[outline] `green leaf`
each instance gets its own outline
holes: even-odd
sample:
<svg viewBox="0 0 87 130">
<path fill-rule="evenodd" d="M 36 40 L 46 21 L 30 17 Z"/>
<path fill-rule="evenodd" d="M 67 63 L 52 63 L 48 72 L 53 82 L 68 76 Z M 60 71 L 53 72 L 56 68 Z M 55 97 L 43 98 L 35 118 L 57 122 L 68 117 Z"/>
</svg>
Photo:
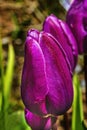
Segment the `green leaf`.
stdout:
<svg viewBox="0 0 87 130">
<path fill-rule="evenodd" d="M 87 130 L 87 124 L 84 123 L 86 122 L 82 122 L 82 123 L 84 130 Z"/>
<path fill-rule="evenodd" d="M 3 108 L 2 104 L 4 103 L 4 97 L 3 99 L 4 95 L 4 91 L 3 86 L 4 82 L 3 69 L 3 57 L 2 46 L 1 35 L 0 38 L 0 77 L 1 75 L 0 80 L 0 112 Z"/>
<path fill-rule="evenodd" d="M 74 75 L 74 81 L 73 79 L 74 83 L 74 96 L 73 107 L 72 120 L 72 130 L 84 130 L 84 128 L 82 124 L 83 120 L 83 114 L 82 101 L 81 89 L 80 84 L 78 78 L 78 76 L 76 75 Z"/>
<path fill-rule="evenodd" d="M 17 111 L 7 116 L 6 126 L 6 130 L 31 130 L 31 128 L 26 124 L 24 116 L 24 112 L 22 111 Z"/>
<path fill-rule="evenodd" d="M 2 46 L 1 37 L 0 39 L 0 77 L 1 75 L 0 80 L 0 110 L 1 112 L 2 100 L 2 92 L 1 94 L 2 88 Z"/>
<path fill-rule="evenodd" d="M 8 104 L 8 100 L 10 93 L 11 86 L 13 77 L 14 66 L 15 60 L 14 50 L 12 45 L 10 43 L 8 51 L 8 61 L 6 71 L 4 78 L 4 94 L 5 102 L 5 106 L 6 108 Z"/>
</svg>

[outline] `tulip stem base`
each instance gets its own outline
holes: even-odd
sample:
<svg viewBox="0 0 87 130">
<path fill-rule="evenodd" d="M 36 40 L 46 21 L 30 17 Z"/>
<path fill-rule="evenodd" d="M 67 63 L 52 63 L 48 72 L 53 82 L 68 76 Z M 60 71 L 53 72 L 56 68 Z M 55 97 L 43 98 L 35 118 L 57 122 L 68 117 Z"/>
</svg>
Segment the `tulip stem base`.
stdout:
<svg viewBox="0 0 87 130">
<path fill-rule="evenodd" d="M 64 115 L 64 126 L 65 130 L 70 130 L 69 123 L 68 114 L 66 112 Z"/>
<path fill-rule="evenodd" d="M 86 106 L 87 104 L 87 55 L 84 55 L 84 72 L 85 70 L 84 74 L 85 72 L 85 76 L 86 88 Z"/>
</svg>

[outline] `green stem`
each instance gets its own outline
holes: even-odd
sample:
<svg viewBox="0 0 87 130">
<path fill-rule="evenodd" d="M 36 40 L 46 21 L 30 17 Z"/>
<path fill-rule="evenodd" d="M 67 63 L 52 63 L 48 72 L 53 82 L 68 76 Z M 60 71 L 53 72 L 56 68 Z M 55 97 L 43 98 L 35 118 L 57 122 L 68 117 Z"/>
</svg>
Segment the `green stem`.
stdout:
<svg viewBox="0 0 87 130">
<path fill-rule="evenodd" d="M 65 130 L 70 130 L 69 123 L 68 114 L 66 112 L 64 115 L 64 126 Z"/>
<path fill-rule="evenodd" d="M 85 73 L 85 77 L 86 87 L 86 106 L 87 104 L 87 55 L 84 55 L 84 68 L 85 72 L 83 73 Z"/>
</svg>

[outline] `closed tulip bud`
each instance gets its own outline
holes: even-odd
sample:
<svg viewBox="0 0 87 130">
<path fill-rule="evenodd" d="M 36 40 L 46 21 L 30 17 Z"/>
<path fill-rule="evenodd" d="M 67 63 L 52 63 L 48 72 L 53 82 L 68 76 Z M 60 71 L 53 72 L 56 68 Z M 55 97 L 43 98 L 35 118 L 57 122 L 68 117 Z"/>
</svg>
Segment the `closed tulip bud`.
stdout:
<svg viewBox="0 0 87 130">
<path fill-rule="evenodd" d="M 30 30 L 28 33 L 25 44 L 25 54 L 23 71 L 22 76 L 21 89 L 21 93 L 23 101 L 27 109 L 34 114 L 36 114 L 42 116 L 47 116 L 48 114 L 52 115 L 57 116 L 66 112 L 70 107 L 72 103 L 73 97 L 72 77 L 70 71 L 69 66 L 67 61 L 68 57 L 65 52 L 61 44 L 55 37 L 48 33 L 44 31 L 43 32 L 39 32 L 36 30 Z"/>
<path fill-rule="evenodd" d="M 49 16 L 48 16 L 45 21 L 44 24 L 43 29 L 44 31 L 49 33 L 55 37 L 57 41 L 59 41 L 62 47 L 66 54 L 66 58 L 69 65 L 70 71 L 72 74 L 77 62 L 77 58 L 78 54 L 76 41 L 73 35 L 66 22 L 63 21 L 59 19 L 55 16 L 53 14 Z"/>
<path fill-rule="evenodd" d="M 87 53 L 87 0 L 74 0 L 74 1 L 71 6 L 67 13 L 67 15 L 66 20 L 74 35 L 77 41 L 78 49 L 79 54 Z"/>
</svg>

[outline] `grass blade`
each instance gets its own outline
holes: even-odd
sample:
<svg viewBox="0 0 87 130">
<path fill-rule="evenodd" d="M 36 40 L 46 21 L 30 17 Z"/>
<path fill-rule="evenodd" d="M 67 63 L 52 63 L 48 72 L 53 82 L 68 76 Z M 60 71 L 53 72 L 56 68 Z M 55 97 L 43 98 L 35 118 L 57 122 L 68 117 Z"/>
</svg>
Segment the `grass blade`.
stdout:
<svg viewBox="0 0 87 130">
<path fill-rule="evenodd" d="M 74 83 L 74 95 L 73 108 L 72 121 L 72 130 L 84 130 L 83 125 L 82 127 L 83 118 L 83 114 L 82 101 L 81 89 L 80 84 L 78 78 L 78 76 L 76 75 L 74 75 L 74 81 L 73 79 Z"/>
<path fill-rule="evenodd" d="M 7 107 L 9 95 L 10 95 L 11 83 L 12 83 L 13 75 L 14 68 L 15 58 L 13 46 L 11 44 L 9 45 L 8 54 L 8 61 L 6 71 L 4 78 L 4 89 L 5 103 L 6 107 Z"/>
</svg>

